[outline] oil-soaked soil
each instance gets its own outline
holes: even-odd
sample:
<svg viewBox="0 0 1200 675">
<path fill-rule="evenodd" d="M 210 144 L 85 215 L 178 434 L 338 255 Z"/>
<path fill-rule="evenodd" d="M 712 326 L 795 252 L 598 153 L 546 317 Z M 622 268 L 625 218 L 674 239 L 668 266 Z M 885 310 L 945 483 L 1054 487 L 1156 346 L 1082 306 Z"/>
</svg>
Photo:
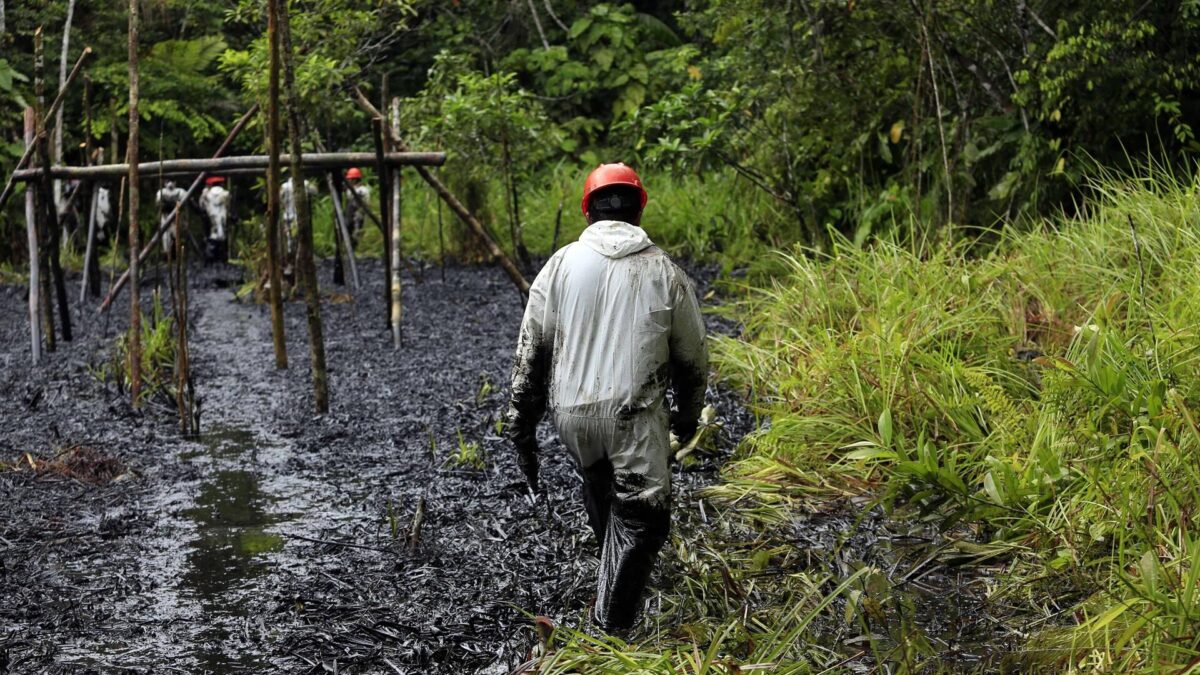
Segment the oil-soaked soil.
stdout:
<svg viewBox="0 0 1200 675">
<path fill-rule="evenodd" d="M 589 538 L 572 467 L 549 427 L 541 428 L 546 502 L 530 501 L 495 423 L 506 403 L 506 382 L 522 310 L 520 297 L 497 269 L 450 268 L 443 283 L 432 270 L 424 284 L 405 283 L 404 346 L 395 352 L 384 324 L 380 268 L 367 261 L 357 304 L 336 297 L 323 305 L 333 408 L 326 416 L 313 413 L 302 302 L 286 307 L 290 369 L 274 370 L 267 309 L 233 300 L 241 272 L 231 267 L 195 269 L 192 280 L 191 351 L 201 411 L 201 436 L 181 440 L 165 407 L 131 410 L 119 391 L 93 376 L 127 311 L 99 320 L 89 303 L 75 339 L 31 369 L 23 288 L 0 286 L 0 463 L 0 566 L 0 672 L 437 672 L 506 672 L 525 658 L 534 640 L 526 611 L 576 624 L 591 598 L 597 548 Z M 879 557 L 904 573 L 906 556 L 881 542 L 891 525 L 875 515 L 857 523 L 841 511 L 796 523 L 795 545 L 812 551 L 813 563 L 840 568 Z M 676 526 L 695 527 L 695 490 L 715 481 L 718 464 L 754 423 L 730 392 L 710 391 L 725 423 L 718 456 L 676 473 Z M 949 643 L 973 632 L 962 624 L 974 610 L 944 607 L 950 595 L 977 604 L 977 593 L 935 565 L 922 564 L 909 579 L 934 585 L 916 601 Z M 77 476 L 11 468 L 75 445 L 116 461 L 121 470 L 92 483 Z M 485 466 L 478 470 L 452 458 L 481 449 Z M 419 537 L 409 540 L 417 505 L 424 504 Z M 964 663 L 980 663 L 967 646 L 959 650 Z"/>
</svg>

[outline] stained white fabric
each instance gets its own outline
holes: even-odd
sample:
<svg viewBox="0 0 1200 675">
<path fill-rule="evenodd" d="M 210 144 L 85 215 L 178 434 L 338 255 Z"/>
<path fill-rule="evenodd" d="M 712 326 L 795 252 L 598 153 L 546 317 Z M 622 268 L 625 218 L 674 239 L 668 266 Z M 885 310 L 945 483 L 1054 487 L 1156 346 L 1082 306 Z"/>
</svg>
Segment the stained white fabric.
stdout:
<svg viewBox="0 0 1200 675">
<path fill-rule="evenodd" d="M 204 188 L 199 201 L 201 209 L 206 213 L 212 229 L 209 234 L 209 239 L 217 241 L 224 241 L 226 237 L 225 228 L 230 198 L 230 193 L 218 183 Z"/>
<path fill-rule="evenodd" d="M 664 408 L 667 387 L 674 386 L 680 416 L 695 421 L 703 405 L 707 367 L 704 326 L 690 279 L 638 226 L 618 221 L 600 221 L 588 226 L 578 241 L 563 248 L 550 259 L 532 284 L 522 326 L 512 384 L 513 406 L 509 419 L 517 426 L 516 433 L 537 423 L 546 405 L 582 467 L 586 467 L 606 456 L 622 471 L 645 478 L 640 498 L 662 500 L 669 492 L 667 412 Z"/>
</svg>

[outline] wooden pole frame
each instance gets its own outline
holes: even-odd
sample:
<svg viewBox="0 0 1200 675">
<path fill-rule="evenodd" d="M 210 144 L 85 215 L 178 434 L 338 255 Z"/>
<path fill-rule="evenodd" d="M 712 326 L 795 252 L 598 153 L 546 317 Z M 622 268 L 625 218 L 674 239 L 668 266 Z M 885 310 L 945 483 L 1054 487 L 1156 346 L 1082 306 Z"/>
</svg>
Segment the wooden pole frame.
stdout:
<svg viewBox="0 0 1200 675">
<path fill-rule="evenodd" d="M 156 178 L 161 172 L 162 176 L 181 174 L 250 170 L 263 173 L 268 169 L 270 162 L 269 154 L 223 157 L 217 156 L 207 159 L 181 159 L 144 162 L 138 166 L 139 172 L 149 178 Z M 339 153 L 302 153 L 301 163 L 310 170 L 345 169 L 375 162 L 378 154 L 372 152 L 343 152 Z M 109 164 L 83 167 L 77 166 L 51 166 L 48 172 L 52 178 L 98 179 L 125 176 L 129 171 L 129 164 Z M 440 166 L 445 162 L 446 154 L 442 152 L 390 152 L 384 154 L 383 161 L 387 166 Z M 39 180 L 43 172 L 42 168 L 30 168 L 14 171 L 10 178 L 15 182 L 22 181 Z M 281 154 L 280 162 L 289 165 L 293 160 L 289 154 Z"/>
<path fill-rule="evenodd" d="M 495 262 L 500 265 L 522 294 L 528 295 L 530 285 L 518 268 L 490 236 L 479 221 L 470 212 L 449 190 L 444 184 L 422 165 L 415 165 L 418 173 L 424 181 L 432 187 L 441 198 L 484 244 Z M 359 88 L 354 87 L 354 98 L 369 116 L 382 119 L 383 115 L 367 98 Z M 393 143 L 396 149 L 403 151 L 408 147 L 401 138 L 392 138 Z"/>
<path fill-rule="evenodd" d="M 228 148 L 254 115 L 259 109 L 258 104 L 254 104 L 238 121 L 228 134 L 225 140 L 215 153 L 213 157 L 220 157 Z M 106 311 L 128 281 L 131 273 L 127 270 L 111 287 L 108 294 L 102 303 L 98 311 L 102 313 Z M 177 204 L 167 220 L 169 222 L 174 219 L 175 215 L 191 197 L 206 177 L 208 173 L 200 173 L 193 181 L 183 199 Z M 139 262 L 146 260 L 165 231 L 161 221 L 154 234 L 137 256 Z M 121 217 L 118 213 L 118 224 Z"/>
</svg>

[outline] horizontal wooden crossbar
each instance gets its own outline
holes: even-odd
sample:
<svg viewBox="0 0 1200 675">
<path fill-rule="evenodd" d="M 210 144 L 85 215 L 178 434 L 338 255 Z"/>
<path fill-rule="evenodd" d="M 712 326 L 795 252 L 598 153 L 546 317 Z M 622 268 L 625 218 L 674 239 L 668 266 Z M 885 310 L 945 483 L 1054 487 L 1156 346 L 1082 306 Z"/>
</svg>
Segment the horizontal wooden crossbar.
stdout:
<svg viewBox="0 0 1200 675">
<path fill-rule="evenodd" d="M 138 169 L 141 179 L 156 179 L 160 175 L 207 172 L 214 173 L 230 170 L 266 170 L 269 163 L 269 155 L 251 155 L 247 156 L 234 156 L 211 159 L 182 159 L 140 163 Z M 350 168 L 355 166 L 374 165 L 377 160 L 375 153 L 363 152 L 347 152 L 343 153 L 302 153 L 302 163 L 305 169 L 321 170 Z M 48 170 L 52 178 L 80 179 L 118 178 L 128 175 L 129 164 L 109 164 L 83 167 L 73 166 L 53 166 Z M 391 166 L 441 166 L 447 157 L 444 152 L 393 152 L 385 154 L 385 163 Z M 41 178 L 42 168 L 15 171 L 11 177 L 16 181 L 28 181 Z M 281 165 L 287 166 L 291 161 L 289 155 L 280 155 Z"/>
</svg>

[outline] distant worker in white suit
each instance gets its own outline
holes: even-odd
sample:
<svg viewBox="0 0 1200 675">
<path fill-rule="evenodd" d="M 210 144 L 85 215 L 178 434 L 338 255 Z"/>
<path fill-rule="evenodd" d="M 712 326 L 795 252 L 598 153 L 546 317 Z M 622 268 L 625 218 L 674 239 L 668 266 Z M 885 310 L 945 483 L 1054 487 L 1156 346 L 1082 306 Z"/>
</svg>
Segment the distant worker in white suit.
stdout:
<svg viewBox="0 0 1200 675">
<path fill-rule="evenodd" d="M 223 186 L 224 178 L 220 176 L 208 176 L 205 181 L 206 186 L 202 192 L 199 200 L 200 208 L 206 215 L 210 225 L 208 236 L 208 249 L 206 253 L 206 258 L 211 261 L 222 261 L 227 257 L 226 225 L 231 199 L 229 191 Z"/>
<path fill-rule="evenodd" d="M 182 203 L 187 193 L 184 189 L 177 187 L 174 182 L 168 180 L 162 188 L 156 192 L 155 202 L 159 210 L 159 229 L 164 231 L 161 240 L 163 250 L 169 260 L 173 258 L 175 249 L 175 237 L 181 236 L 178 230 L 178 221 L 181 217 L 182 213 L 174 217 L 176 206 Z"/>
</svg>

